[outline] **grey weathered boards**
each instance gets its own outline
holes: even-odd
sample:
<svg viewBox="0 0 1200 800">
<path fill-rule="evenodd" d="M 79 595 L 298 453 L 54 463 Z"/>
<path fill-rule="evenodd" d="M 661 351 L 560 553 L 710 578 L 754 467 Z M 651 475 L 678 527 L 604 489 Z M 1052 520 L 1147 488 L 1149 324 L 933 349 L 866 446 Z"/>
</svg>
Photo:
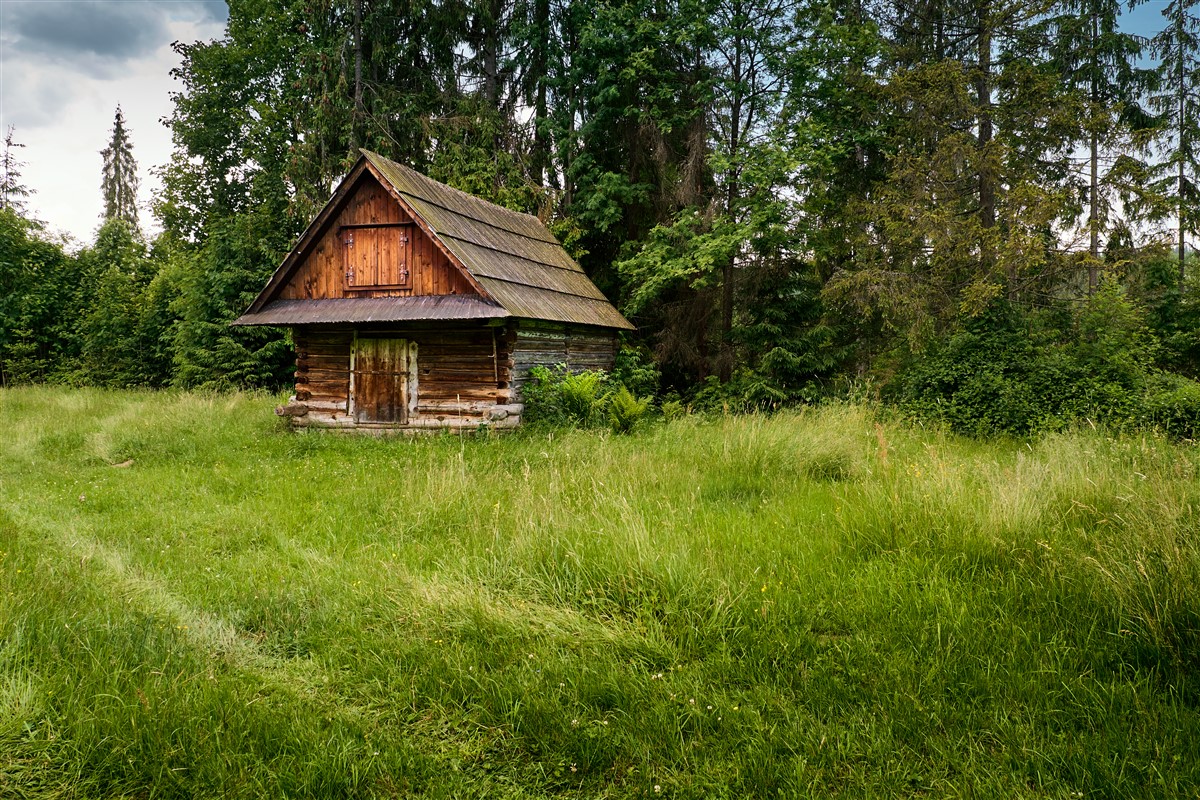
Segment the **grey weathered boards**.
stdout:
<svg viewBox="0 0 1200 800">
<path fill-rule="evenodd" d="M 298 424 L 362 429 L 515 426 L 521 417 L 520 388 L 533 366 L 566 364 L 571 369 L 611 368 L 619 329 L 632 329 L 537 218 L 504 209 L 436 182 L 398 164 L 366 151 L 237 324 L 290 326 L 297 354 L 296 395 L 280 412 Z"/>
<path fill-rule="evenodd" d="M 408 418 L 409 378 L 409 340 L 400 338 L 359 335 L 354 340 L 352 357 L 349 405 L 356 423 L 406 424 Z"/>
</svg>

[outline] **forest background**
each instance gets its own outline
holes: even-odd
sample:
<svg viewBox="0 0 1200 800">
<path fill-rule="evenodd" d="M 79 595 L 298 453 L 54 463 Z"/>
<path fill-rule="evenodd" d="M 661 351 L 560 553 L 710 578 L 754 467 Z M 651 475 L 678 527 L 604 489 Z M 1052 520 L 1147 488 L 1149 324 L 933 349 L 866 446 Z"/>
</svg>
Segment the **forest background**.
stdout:
<svg viewBox="0 0 1200 800">
<path fill-rule="evenodd" d="M 1030 433 L 1084 420 L 1154 425 L 1193 439 L 1200 427 L 1200 271 L 1193 243 L 1200 225 L 1200 2 L 1171 0 L 1152 39 L 1121 31 L 1122 4 L 1108 0 L 924 0 L 889 2 L 778 0 L 373 2 L 369 0 L 250 0 L 231 3 L 224 39 L 175 45 L 182 59 L 169 123 L 176 148 L 152 207 L 162 232 L 149 240 L 138 225 L 133 147 L 119 110 L 103 160 L 104 221 L 91 245 L 72 253 L 27 212 L 18 141 L 9 130 L 0 169 L 0 383 L 61 382 L 106 386 L 285 387 L 294 361 L 285 331 L 231 327 L 364 146 L 466 191 L 542 218 L 639 330 L 626 341 L 615 372 L 633 391 L 723 409 L 771 408 L 850 393 L 880 394 L 907 410 L 971 433 Z"/>
</svg>

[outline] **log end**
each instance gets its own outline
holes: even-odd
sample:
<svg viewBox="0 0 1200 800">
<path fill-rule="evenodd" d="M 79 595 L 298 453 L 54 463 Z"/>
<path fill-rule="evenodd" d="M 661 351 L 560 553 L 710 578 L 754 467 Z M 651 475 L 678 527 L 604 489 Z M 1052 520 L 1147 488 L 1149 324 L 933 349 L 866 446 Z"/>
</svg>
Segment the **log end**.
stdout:
<svg viewBox="0 0 1200 800">
<path fill-rule="evenodd" d="M 309 409 L 304 403 L 290 403 L 286 405 L 277 406 L 275 410 L 276 415 L 282 417 L 302 417 L 308 414 Z"/>
</svg>

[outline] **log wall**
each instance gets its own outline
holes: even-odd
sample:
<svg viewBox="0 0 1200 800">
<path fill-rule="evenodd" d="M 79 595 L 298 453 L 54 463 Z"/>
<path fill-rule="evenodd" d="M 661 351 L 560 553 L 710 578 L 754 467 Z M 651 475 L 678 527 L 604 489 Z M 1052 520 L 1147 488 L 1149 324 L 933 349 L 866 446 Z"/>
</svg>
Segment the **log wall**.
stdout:
<svg viewBox="0 0 1200 800">
<path fill-rule="evenodd" d="M 616 341 L 614 331 L 578 326 L 568 326 L 522 320 L 509 328 L 510 347 L 513 357 L 510 366 L 512 372 L 511 383 L 517 391 L 528 379 L 530 370 L 537 366 L 552 368 L 564 363 L 571 371 L 600 370 L 611 370 L 615 361 Z"/>
<path fill-rule="evenodd" d="M 513 393 L 508 384 L 508 352 L 504 328 L 484 324 L 456 325 L 432 322 L 400 327 L 374 327 L 361 333 L 376 337 L 406 339 L 415 344 L 415 385 L 408 388 L 416 393 L 415 411 L 409 415 L 407 428 L 473 428 L 483 424 L 507 428 L 519 423 L 520 408 L 513 406 Z M 297 354 L 296 391 L 293 403 L 280 410 L 300 426 L 340 427 L 388 427 L 355 423 L 350 412 L 351 354 L 354 348 L 354 329 L 297 328 L 292 332 Z"/>
<path fill-rule="evenodd" d="M 407 388 L 417 396 L 406 429 L 443 428 L 512 427 L 519 424 L 521 412 L 520 389 L 533 367 L 566 364 L 573 370 L 612 369 L 615 353 L 615 335 L 605 330 L 539 323 L 523 320 L 502 325 L 428 322 L 401 326 L 375 326 L 361 331 L 364 336 L 405 339 L 415 344 L 415 385 Z M 365 428 L 390 426 L 357 424 L 350 414 L 351 354 L 354 348 L 355 331 L 350 328 L 294 328 L 293 337 L 297 353 L 296 391 L 293 403 L 278 412 L 292 417 L 298 426 Z"/>
<path fill-rule="evenodd" d="M 308 411 L 303 416 L 295 418 L 298 425 L 312 424 L 348 425 L 353 423 L 348 410 L 351 354 L 354 333 L 349 329 L 326 329 L 298 328 L 293 330 L 293 341 L 296 349 L 295 408 Z"/>
<path fill-rule="evenodd" d="M 474 294 L 475 290 L 465 276 L 451 264 L 444 253 L 416 224 L 405 225 L 403 230 L 407 241 L 382 256 L 386 262 L 405 263 L 409 272 L 407 285 L 402 287 L 376 288 L 348 285 L 346 268 L 346 245 L 343 240 L 345 226 L 381 225 L 414 222 L 387 191 L 371 174 L 363 174 L 341 211 L 329 224 L 292 273 L 277 296 L 283 299 L 316 299 L 358 297 L 397 297 L 427 295 Z M 379 271 L 375 279 L 385 283 L 394 283 L 398 268 L 393 266 Z M 368 241 L 370 228 L 359 232 L 359 243 Z M 371 279 L 359 274 L 357 280 Z"/>
</svg>

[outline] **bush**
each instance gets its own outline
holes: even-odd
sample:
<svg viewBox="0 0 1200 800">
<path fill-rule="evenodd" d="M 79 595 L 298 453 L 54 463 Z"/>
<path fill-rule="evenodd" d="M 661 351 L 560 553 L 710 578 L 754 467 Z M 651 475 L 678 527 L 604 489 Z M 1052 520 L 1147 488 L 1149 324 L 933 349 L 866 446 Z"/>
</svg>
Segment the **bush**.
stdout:
<svg viewBox="0 0 1200 800">
<path fill-rule="evenodd" d="M 1136 422 L 1144 417 L 1155 346 L 1140 313 L 1114 283 L 1106 283 L 1076 315 L 1024 314 L 1001 302 L 979 317 L 971 319 L 934 349 L 912 360 L 892 386 L 893 397 L 904 410 L 920 417 L 944 422 L 957 431 L 971 435 L 1028 434 L 1060 429 L 1073 422 L 1086 419 L 1116 424 Z M 1182 420 L 1172 417 L 1172 424 L 1178 427 Z"/>
<path fill-rule="evenodd" d="M 1154 377 L 1151 381 L 1143 405 L 1143 422 L 1155 427 L 1172 436 L 1194 440 L 1200 437 L 1200 383 L 1177 375 L 1163 374 Z"/>
<path fill-rule="evenodd" d="M 559 365 L 553 369 L 539 366 L 532 369 L 528 380 L 520 391 L 525 406 L 523 417 L 526 423 L 545 425 L 553 427 L 570 425 L 588 427 L 598 424 L 604 417 L 606 389 L 609 382 L 607 374 L 601 371 L 570 372 L 565 365 Z"/>
<path fill-rule="evenodd" d="M 615 384 L 626 387 L 635 396 L 649 395 L 654 396 L 658 394 L 661 381 L 661 372 L 647 349 L 623 344 L 617 351 L 613 369 L 610 377 Z"/>
<path fill-rule="evenodd" d="M 585 427 L 595 424 L 601 417 L 603 411 L 605 396 L 603 392 L 607 381 L 607 375 L 599 371 L 586 371 L 574 373 L 565 370 L 559 382 L 559 392 L 561 403 L 567 422 Z"/>
<path fill-rule="evenodd" d="M 720 413 L 742 413 L 774 411 L 786 407 L 815 402 L 821 398 L 821 392 L 815 384 L 810 383 L 799 386 L 789 386 L 780 383 L 764 372 L 744 367 L 735 370 L 729 381 L 722 384 L 716 376 L 709 376 L 692 397 L 694 406 L 701 411 Z"/>
<path fill-rule="evenodd" d="M 682 400 L 677 393 L 671 392 L 662 400 L 661 409 L 665 421 L 670 422 L 683 418 L 690 413 L 690 409 Z"/>
<path fill-rule="evenodd" d="M 629 434 L 640 421 L 645 418 L 652 402 L 650 397 L 638 398 L 624 386 L 622 386 L 611 395 L 608 402 L 608 410 L 609 418 L 613 431 L 620 434 Z"/>
<path fill-rule="evenodd" d="M 554 368 L 536 367 L 531 370 L 529 380 L 522 389 L 522 398 L 525 405 L 524 418 L 528 424 L 555 427 L 596 427 L 607 421 L 617 433 L 630 433 L 649 413 L 653 397 L 639 397 L 604 371 L 571 372 L 564 364 Z"/>
</svg>

